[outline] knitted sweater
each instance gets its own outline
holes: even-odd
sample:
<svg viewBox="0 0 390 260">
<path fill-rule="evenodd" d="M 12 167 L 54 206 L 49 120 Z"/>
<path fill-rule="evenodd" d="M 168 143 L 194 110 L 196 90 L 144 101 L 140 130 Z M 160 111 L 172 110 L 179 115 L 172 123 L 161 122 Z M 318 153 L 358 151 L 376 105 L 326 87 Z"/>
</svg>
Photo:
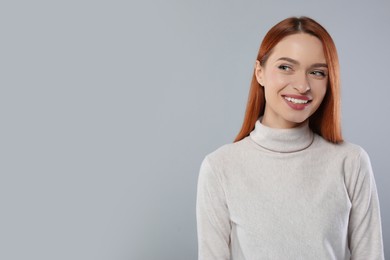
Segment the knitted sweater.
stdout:
<svg viewBox="0 0 390 260">
<path fill-rule="evenodd" d="M 288 259 L 327 260 L 335 259 L 372 260 L 384 259 L 379 202 L 373 173 L 367 153 L 359 146 L 345 142 L 341 144 L 331 144 L 310 130 L 308 124 L 292 129 L 275 129 L 264 126 L 258 121 L 250 135 L 238 142 L 225 145 L 206 156 L 201 165 L 198 183 L 197 206 L 198 247 L 200 260 L 253 260 L 257 259 L 284 260 Z"/>
</svg>

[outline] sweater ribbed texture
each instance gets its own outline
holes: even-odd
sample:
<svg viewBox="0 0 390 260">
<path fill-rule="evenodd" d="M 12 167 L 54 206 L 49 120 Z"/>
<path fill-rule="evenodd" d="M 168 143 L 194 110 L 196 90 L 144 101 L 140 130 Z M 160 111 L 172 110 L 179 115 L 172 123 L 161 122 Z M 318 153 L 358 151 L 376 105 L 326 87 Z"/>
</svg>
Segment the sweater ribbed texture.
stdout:
<svg viewBox="0 0 390 260">
<path fill-rule="evenodd" d="M 374 177 L 368 155 L 361 147 L 345 142 L 341 144 L 332 144 L 312 132 L 307 124 L 294 129 L 275 129 L 264 126 L 258 120 L 249 136 L 238 142 L 225 145 L 206 156 L 201 165 L 198 183 L 197 206 L 198 247 L 200 260 L 253 260 L 257 259 L 284 260 L 288 259 L 327 260 L 335 259 L 340 260 L 384 260 L 379 203 Z"/>
</svg>

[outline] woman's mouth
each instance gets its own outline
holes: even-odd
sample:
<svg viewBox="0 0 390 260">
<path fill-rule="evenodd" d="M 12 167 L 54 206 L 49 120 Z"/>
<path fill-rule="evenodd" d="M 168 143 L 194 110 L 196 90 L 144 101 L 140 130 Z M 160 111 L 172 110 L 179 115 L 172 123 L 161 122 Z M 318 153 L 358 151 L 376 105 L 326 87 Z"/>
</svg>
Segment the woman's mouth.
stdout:
<svg viewBox="0 0 390 260">
<path fill-rule="evenodd" d="M 284 96 L 284 100 L 285 98 L 286 100 L 295 104 L 306 104 L 312 100 L 306 100 L 294 98 L 290 97 Z"/>
<path fill-rule="evenodd" d="M 295 110 L 304 110 L 306 106 L 308 106 L 312 100 L 308 97 L 307 96 L 291 95 L 285 96 L 287 95 L 283 95 L 283 97 L 286 102 L 290 107 L 291 108 Z"/>
</svg>

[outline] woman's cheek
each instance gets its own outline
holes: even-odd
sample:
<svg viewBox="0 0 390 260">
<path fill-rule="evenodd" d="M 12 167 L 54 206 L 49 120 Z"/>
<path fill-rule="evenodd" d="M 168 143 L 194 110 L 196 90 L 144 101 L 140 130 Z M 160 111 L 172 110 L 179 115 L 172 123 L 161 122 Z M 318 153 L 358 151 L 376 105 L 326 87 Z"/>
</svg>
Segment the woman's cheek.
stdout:
<svg viewBox="0 0 390 260">
<path fill-rule="evenodd" d="M 274 75 L 274 81 L 277 85 L 279 87 L 283 87 L 289 84 L 290 80 L 291 80 L 291 76 L 290 75 L 276 74 L 278 75 Z"/>
<path fill-rule="evenodd" d="M 289 75 L 285 75 L 281 73 L 279 72 L 281 71 L 271 71 L 273 72 L 269 73 L 268 77 L 270 81 L 269 82 L 275 87 L 282 87 L 286 84 L 288 83 L 290 77 Z"/>
<path fill-rule="evenodd" d="M 311 84 L 311 88 L 317 92 L 319 96 L 325 96 L 327 89 L 327 83 L 325 82 L 321 82 L 316 81 L 309 83 Z"/>
</svg>

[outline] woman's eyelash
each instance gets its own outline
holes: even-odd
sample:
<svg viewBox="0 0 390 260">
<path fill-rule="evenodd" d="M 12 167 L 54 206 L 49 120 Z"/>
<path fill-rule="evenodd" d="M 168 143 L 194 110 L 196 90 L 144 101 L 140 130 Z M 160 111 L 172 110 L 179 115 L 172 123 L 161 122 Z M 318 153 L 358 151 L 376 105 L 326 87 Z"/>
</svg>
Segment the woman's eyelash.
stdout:
<svg viewBox="0 0 390 260">
<path fill-rule="evenodd" d="M 287 71 L 287 70 L 291 70 L 292 68 L 290 66 L 284 65 L 279 65 L 278 67 L 279 69 Z"/>
<path fill-rule="evenodd" d="M 326 73 L 322 71 L 313 71 L 310 73 L 316 75 L 314 76 L 318 76 L 325 77 L 326 75 Z"/>
<path fill-rule="evenodd" d="M 314 70 L 316 71 L 312 71 L 309 73 L 317 77 L 321 77 L 323 78 L 327 76 L 326 72 L 325 72 L 321 70 Z M 292 67 L 288 65 L 282 64 L 283 65 L 279 65 L 278 68 L 279 69 L 283 71 L 292 71 L 293 69 Z"/>
</svg>

